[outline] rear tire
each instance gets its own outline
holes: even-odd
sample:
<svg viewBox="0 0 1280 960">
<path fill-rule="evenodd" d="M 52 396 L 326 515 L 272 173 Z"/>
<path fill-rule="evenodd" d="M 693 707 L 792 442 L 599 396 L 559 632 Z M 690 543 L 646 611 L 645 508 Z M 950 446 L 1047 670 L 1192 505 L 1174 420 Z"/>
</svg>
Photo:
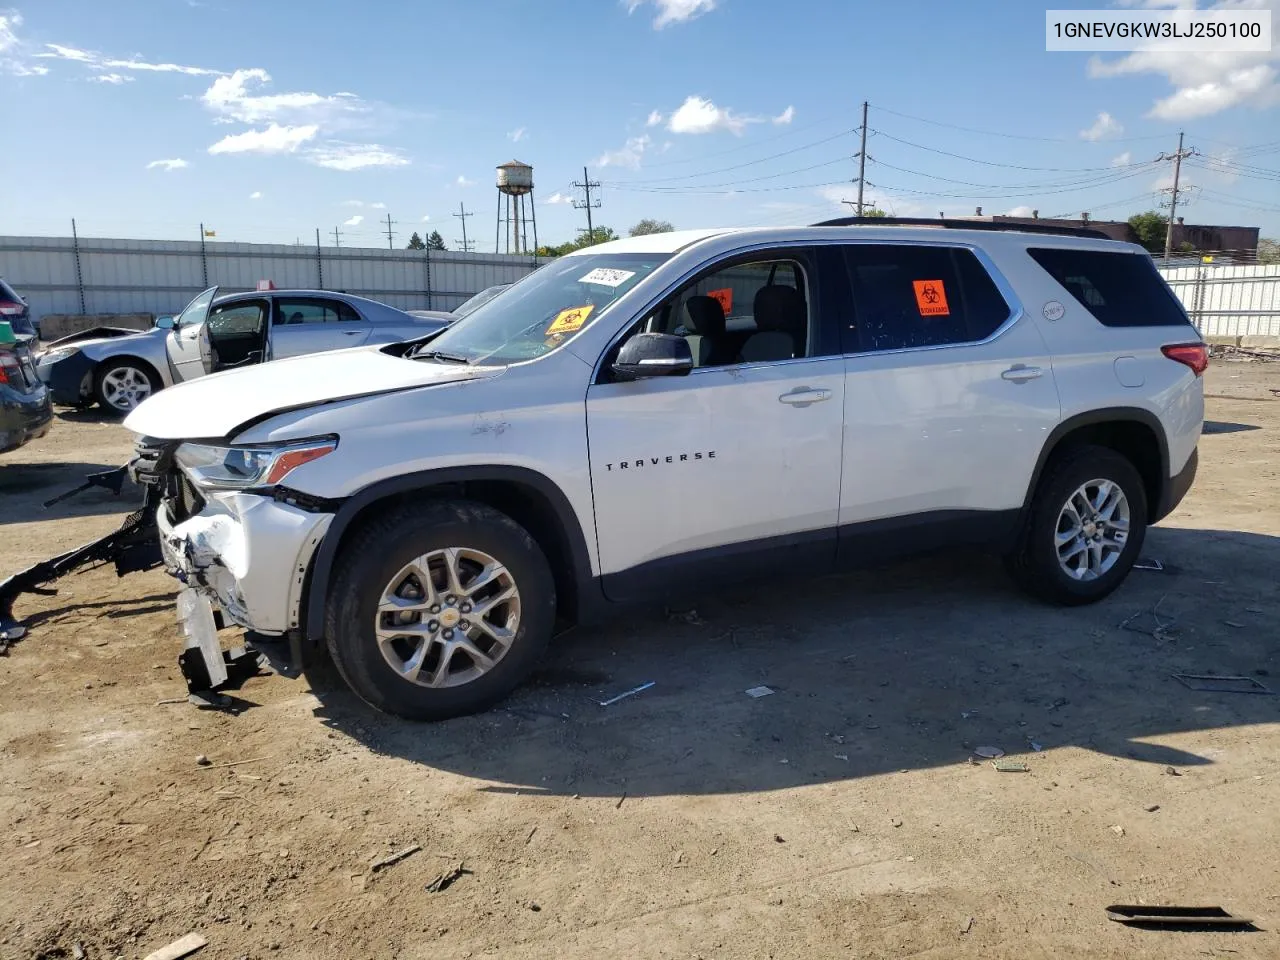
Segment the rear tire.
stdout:
<svg viewBox="0 0 1280 960">
<path fill-rule="evenodd" d="M 164 385 L 147 364 L 130 359 L 104 361 L 99 367 L 93 379 L 93 397 L 105 411 L 115 415 L 127 415 L 141 402 L 161 389 Z"/>
<path fill-rule="evenodd" d="M 332 661 L 343 679 L 359 697 L 377 709 L 413 720 L 440 720 L 481 711 L 507 696 L 535 667 L 553 631 L 556 605 L 555 586 L 545 555 L 532 537 L 509 517 L 485 505 L 468 501 L 436 501 L 394 508 L 362 526 L 344 545 L 334 569 L 333 592 L 326 604 L 326 638 Z"/>
<path fill-rule="evenodd" d="M 1006 567 L 1019 586 L 1037 598 L 1059 605 L 1080 605 L 1099 601 L 1115 590 L 1125 579 L 1141 551 L 1147 527 L 1148 506 L 1145 488 L 1140 474 L 1130 461 L 1109 448 L 1081 445 L 1054 455 L 1041 478 L 1015 550 L 1005 558 Z"/>
</svg>

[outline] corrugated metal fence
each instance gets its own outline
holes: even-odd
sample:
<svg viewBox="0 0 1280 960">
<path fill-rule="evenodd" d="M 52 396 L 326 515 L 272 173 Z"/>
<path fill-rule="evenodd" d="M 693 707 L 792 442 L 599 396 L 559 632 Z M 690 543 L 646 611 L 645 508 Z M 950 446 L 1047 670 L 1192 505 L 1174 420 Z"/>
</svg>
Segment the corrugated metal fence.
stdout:
<svg viewBox="0 0 1280 960">
<path fill-rule="evenodd" d="M 28 300 L 37 318 L 45 314 L 177 313 L 199 291 L 217 283 L 228 291 L 253 289 L 261 280 L 272 280 L 278 288 L 328 289 L 369 297 L 403 309 L 451 309 L 471 295 L 491 285 L 518 280 L 544 262 L 528 256 L 368 248 L 237 243 L 70 238 L 0 237 L 0 274 Z"/>
<path fill-rule="evenodd" d="M 1202 334 L 1207 337 L 1280 336 L 1280 264 L 1203 264 L 1166 268 L 1160 270 Z"/>
</svg>

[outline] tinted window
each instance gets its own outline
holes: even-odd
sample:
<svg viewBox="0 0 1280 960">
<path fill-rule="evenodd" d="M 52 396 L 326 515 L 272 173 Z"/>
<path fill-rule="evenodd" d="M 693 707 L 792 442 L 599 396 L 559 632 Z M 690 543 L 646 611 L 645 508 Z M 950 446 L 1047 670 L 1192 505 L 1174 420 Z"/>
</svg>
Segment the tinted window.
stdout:
<svg viewBox="0 0 1280 960">
<path fill-rule="evenodd" d="M 260 332 L 263 316 L 261 301 L 250 302 L 230 303 L 215 306 L 209 316 L 207 327 L 211 336 L 224 336 Z"/>
<path fill-rule="evenodd" d="M 1108 326 L 1166 326 L 1185 325 L 1189 322 L 1180 305 L 1163 281 L 1150 258 L 1143 254 L 1061 248 L 1030 248 L 1027 253 L 1100 322 Z"/>
<path fill-rule="evenodd" d="M 853 290 L 856 336 L 849 350 L 874 351 L 974 342 L 989 338 L 1010 316 L 1011 310 L 984 267 L 970 250 L 956 248 L 886 244 L 855 244 L 843 248 Z"/>
<path fill-rule="evenodd" d="M 6 300 L 17 303 L 23 303 L 22 299 L 12 286 L 2 279 L 0 279 L 0 299 Z"/>
<path fill-rule="evenodd" d="M 279 299 L 275 300 L 275 317 L 272 323 L 279 325 L 343 322 L 358 322 L 362 319 L 351 306 L 341 301 L 314 299 Z"/>
</svg>

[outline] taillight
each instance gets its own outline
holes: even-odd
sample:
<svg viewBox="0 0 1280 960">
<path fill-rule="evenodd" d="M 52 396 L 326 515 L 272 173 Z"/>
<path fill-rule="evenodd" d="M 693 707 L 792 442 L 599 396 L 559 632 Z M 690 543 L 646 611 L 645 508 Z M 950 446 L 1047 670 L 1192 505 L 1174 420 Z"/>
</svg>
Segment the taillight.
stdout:
<svg viewBox="0 0 1280 960">
<path fill-rule="evenodd" d="M 0 316 L 17 316 L 22 314 L 26 308 L 21 304 L 0 300 Z"/>
<path fill-rule="evenodd" d="M 1203 343 L 1194 343 L 1190 344 L 1166 345 L 1161 348 L 1164 355 L 1170 359 L 1188 366 L 1197 377 L 1203 374 L 1208 365 L 1209 359 L 1209 347 Z"/>
<path fill-rule="evenodd" d="M 15 382 L 21 379 L 20 365 L 16 357 L 11 354 L 5 353 L 0 353 L 0 384 L 10 383 L 11 379 Z"/>
</svg>

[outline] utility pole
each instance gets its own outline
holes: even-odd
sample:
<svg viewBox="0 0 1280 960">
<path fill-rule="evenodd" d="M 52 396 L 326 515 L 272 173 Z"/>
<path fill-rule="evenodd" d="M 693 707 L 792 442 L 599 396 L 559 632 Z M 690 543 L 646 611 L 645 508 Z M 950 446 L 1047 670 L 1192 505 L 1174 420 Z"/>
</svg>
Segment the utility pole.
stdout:
<svg viewBox="0 0 1280 960">
<path fill-rule="evenodd" d="M 1183 150 L 1184 133 L 1180 131 L 1177 152 L 1171 157 L 1162 153 L 1158 160 L 1172 159 L 1174 163 L 1174 176 L 1173 185 L 1171 189 L 1170 212 L 1167 228 L 1164 255 L 1164 260 L 1168 260 L 1170 256 L 1176 220 L 1176 215 L 1180 185 L 1180 172 L 1181 162 L 1184 158 L 1194 156 L 1197 152 L 1194 148 Z"/>
<path fill-rule="evenodd" d="M 340 239 L 341 233 L 338 227 L 336 225 L 333 230 L 334 239 L 334 243 L 335 247 L 340 247 Z"/>
<path fill-rule="evenodd" d="M 462 227 L 462 234 L 463 238 L 462 243 L 464 252 L 470 252 L 471 248 L 467 235 L 466 219 L 474 214 L 465 211 L 465 204 L 460 202 L 460 212 L 451 215 L 460 219 Z"/>
<path fill-rule="evenodd" d="M 861 140 L 859 154 L 858 192 L 857 197 L 857 217 L 861 218 L 863 214 L 863 200 L 865 176 L 866 146 L 868 109 L 868 102 L 863 101 L 862 109 Z"/>
<path fill-rule="evenodd" d="M 393 224 L 398 222 L 392 220 L 389 212 L 386 218 L 386 234 L 388 238 L 389 249 L 394 249 L 394 244 L 393 240 L 394 236 L 392 229 Z"/>
<path fill-rule="evenodd" d="M 601 203 L 598 196 L 593 204 L 592 197 L 592 189 L 599 190 L 601 184 L 597 181 L 590 181 L 587 168 L 583 167 L 583 182 L 575 182 L 571 185 L 576 189 L 583 189 L 585 198 L 583 202 L 573 201 L 574 209 L 585 209 L 588 223 L 587 232 L 588 239 L 594 238 L 594 233 L 591 210 L 600 207 Z"/>
<path fill-rule="evenodd" d="M 205 241 L 206 235 L 204 224 L 200 223 L 199 229 L 202 273 L 202 284 L 205 289 L 209 286 L 208 280 L 207 259 L 206 245 Z"/>
</svg>

